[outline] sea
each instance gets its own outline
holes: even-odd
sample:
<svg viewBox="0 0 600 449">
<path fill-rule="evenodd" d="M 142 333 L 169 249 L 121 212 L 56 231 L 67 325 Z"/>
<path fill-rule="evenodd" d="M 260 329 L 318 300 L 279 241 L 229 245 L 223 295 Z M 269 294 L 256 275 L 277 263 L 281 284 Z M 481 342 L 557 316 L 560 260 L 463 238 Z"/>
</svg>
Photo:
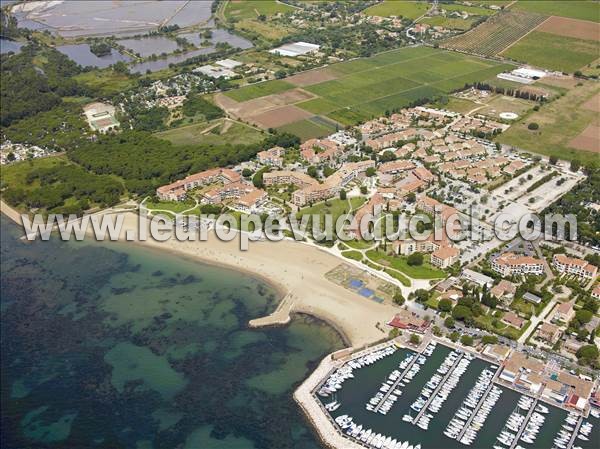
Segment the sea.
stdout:
<svg viewBox="0 0 600 449">
<path fill-rule="evenodd" d="M 293 390 L 314 369 L 323 356 L 344 346 L 340 336 L 328 325 L 308 316 L 297 316 L 287 328 L 248 329 L 248 320 L 272 312 L 279 300 L 277 291 L 264 281 L 242 273 L 129 244 L 86 242 L 22 242 L 20 230 L 3 215 L 0 219 L 1 282 L 0 287 L 1 336 L 1 419 L 0 446 L 4 449 L 54 448 L 285 449 L 315 449 L 322 446 L 292 397 Z"/>
</svg>

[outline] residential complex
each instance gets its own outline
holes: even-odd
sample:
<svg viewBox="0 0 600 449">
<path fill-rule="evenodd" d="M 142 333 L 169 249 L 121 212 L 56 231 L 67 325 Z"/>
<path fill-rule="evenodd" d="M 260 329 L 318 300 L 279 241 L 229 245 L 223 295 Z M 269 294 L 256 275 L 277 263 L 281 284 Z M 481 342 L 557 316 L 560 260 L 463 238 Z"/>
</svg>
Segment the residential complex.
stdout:
<svg viewBox="0 0 600 449">
<path fill-rule="evenodd" d="M 553 257 L 553 266 L 559 273 L 577 276 L 586 279 L 593 279 L 596 275 L 598 271 L 597 267 L 582 259 L 570 257 L 563 254 L 555 254 Z"/>
<path fill-rule="evenodd" d="M 521 275 L 542 275 L 544 271 L 544 265 L 542 260 L 529 256 L 525 256 L 509 252 L 506 252 L 492 259 L 492 269 L 504 276 Z"/>
</svg>

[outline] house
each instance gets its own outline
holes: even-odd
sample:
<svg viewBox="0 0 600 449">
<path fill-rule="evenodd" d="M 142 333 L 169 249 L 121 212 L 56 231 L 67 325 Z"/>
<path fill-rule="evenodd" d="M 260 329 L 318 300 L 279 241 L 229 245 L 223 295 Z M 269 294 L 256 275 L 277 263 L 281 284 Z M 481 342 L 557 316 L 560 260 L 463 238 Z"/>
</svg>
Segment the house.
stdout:
<svg viewBox="0 0 600 449">
<path fill-rule="evenodd" d="M 411 170 L 415 168 L 415 164 L 413 162 L 405 160 L 398 160 L 394 161 L 386 162 L 380 165 L 377 171 L 381 174 L 388 174 L 395 175 L 404 171 Z"/>
<path fill-rule="evenodd" d="M 536 305 L 541 303 L 542 299 L 542 298 L 532 293 L 528 292 L 527 292 L 523 295 L 523 299 Z"/>
<path fill-rule="evenodd" d="M 257 158 L 260 163 L 264 165 L 269 165 L 279 167 L 283 166 L 283 157 L 285 154 L 285 149 L 277 146 L 270 149 L 262 151 L 257 154 Z"/>
<path fill-rule="evenodd" d="M 525 322 L 525 320 L 520 317 L 513 312 L 508 312 L 503 316 L 502 321 L 503 322 L 514 327 L 521 330 Z"/>
<path fill-rule="evenodd" d="M 561 321 L 567 323 L 571 321 L 575 315 L 575 311 L 573 307 L 573 302 L 565 302 L 560 304 L 556 308 L 553 316 L 552 321 Z"/>
<path fill-rule="evenodd" d="M 534 257 L 521 255 L 510 252 L 506 252 L 492 259 L 492 269 L 504 276 L 509 276 L 517 274 L 530 275 L 542 275 L 544 271 L 543 261 Z"/>
<path fill-rule="evenodd" d="M 595 299 L 596 299 L 600 300 L 600 284 L 598 284 L 592 291 L 591 296 Z"/>
<path fill-rule="evenodd" d="M 431 264 L 440 268 L 444 269 L 449 267 L 455 263 L 459 260 L 460 252 L 458 249 L 450 246 L 446 246 L 434 251 L 431 255 Z"/>
<path fill-rule="evenodd" d="M 306 141 L 300 147 L 300 152 L 303 159 L 309 163 L 313 164 L 317 164 L 334 160 L 343 153 L 343 147 L 336 142 L 328 139 L 317 139 L 313 138 Z"/>
<path fill-rule="evenodd" d="M 562 334 L 561 329 L 557 326 L 553 324 L 544 322 L 540 326 L 537 331 L 537 338 L 544 341 L 549 343 L 550 345 L 554 345 L 558 341 Z"/>
<path fill-rule="evenodd" d="M 401 329 L 419 333 L 424 334 L 429 326 L 430 322 L 426 320 L 420 318 L 414 314 L 406 310 L 402 310 L 387 324 L 390 326 Z"/>
<path fill-rule="evenodd" d="M 582 259 L 569 257 L 563 254 L 555 254 L 553 257 L 553 266 L 560 273 L 572 275 L 586 279 L 593 279 L 596 275 L 598 270 L 597 267 Z"/>
<path fill-rule="evenodd" d="M 454 217 L 458 217 L 458 210 L 450 206 L 448 206 L 436 200 L 425 195 L 421 195 L 417 200 L 416 208 L 422 211 L 433 215 L 438 214 L 441 218 L 442 224 L 446 223 L 450 218 Z"/>
<path fill-rule="evenodd" d="M 482 352 L 482 354 L 486 356 L 491 358 L 497 362 L 504 361 L 509 355 L 511 351 L 510 347 L 498 344 L 488 344 Z"/>
<path fill-rule="evenodd" d="M 426 183 L 427 184 L 431 184 L 436 178 L 429 170 L 423 167 L 419 167 L 413 170 L 413 174 L 420 180 Z"/>
<path fill-rule="evenodd" d="M 377 216 L 383 208 L 385 204 L 385 200 L 383 196 L 379 193 L 375 193 L 369 200 L 366 204 L 359 208 L 354 217 L 353 223 L 348 227 L 348 231 L 354 233 L 356 238 L 363 239 L 363 236 L 361 230 L 361 222 L 366 215 L 370 213 L 373 216 Z"/>
<path fill-rule="evenodd" d="M 489 288 L 493 285 L 494 279 L 481 273 L 474 271 L 470 269 L 464 269 L 462 273 L 462 278 L 477 285 L 481 287 L 485 286 Z"/>
<path fill-rule="evenodd" d="M 182 180 L 157 188 L 156 192 L 158 197 L 162 200 L 181 201 L 186 197 L 187 191 L 199 187 L 219 182 L 226 184 L 235 183 L 241 180 L 240 174 L 230 169 L 221 168 L 217 168 L 190 175 Z"/>
<path fill-rule="evenodd" d="M 516 285 L 506 280 L 501 280 L 499 284 L 491 288 L 490 293 L 498 299 L 503 301 L 506 300 L 512 300 L 516 292 Z"/>
<path fill-rule="evenodd" d="M 233 203 L 233 207 L 243 212 L 248 213 L 257 213 L 260 207 L 267 199 L 267 194 L 264 190 L 260 189 L 254 189 L 245 194 L 241 196 Z"/>
</svg>

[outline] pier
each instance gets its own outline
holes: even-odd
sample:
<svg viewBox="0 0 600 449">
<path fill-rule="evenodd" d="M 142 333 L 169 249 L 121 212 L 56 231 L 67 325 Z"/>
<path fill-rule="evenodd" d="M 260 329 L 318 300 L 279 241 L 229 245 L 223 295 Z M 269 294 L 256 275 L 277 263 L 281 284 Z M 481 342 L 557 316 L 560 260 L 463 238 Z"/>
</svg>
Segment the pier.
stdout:
<svg viewBox="0 0 600 449">
<path fill-rule="evenodd" d="M 460 442 L 463 437 L 465 433 L 470 427 L 471 422 L 477 414 L 482 405 L 492 389 L 495 384 L 495 381 L 498 377 L 502 369 L 502 366 L 499 366 L 496 371 L 487 388 L 485 392 L 480 399 L 476 407 L 473 411 L 471 415 L 466 422 L 463 428 L 457 436 L 456 440 Z"/>
<path fill-rule="evenodd" d="M 458 364 L 462 359 L 464 355 L 464 352 L 461 352 L 457 358 L 454 364 L 451 369 L 449 369 L 448 373 L 444 376 L 440 382 L 417 415 L 411 423 L 416 424 L 425 412 L 432 401 L 437 395 L 437 394 L 442 387 L 458 365 Z"/>
<path fill-rule="evenodd" d="M 378 411 L 392 393 L 396 388 L 397 386 L 402 380 L 406 374 L 416 362 L 422 352 L 415 352 L 414 356 L 409 364 L 400 375 L 396 381 L 392 385 L 389 390 L 385 394 L 373 411 L 377 413 Z"/>
<path fill-rule="evenodd" d="M 580 416 L 574 430 L 570 440 L 566 448 L 566 449 L 570 449 L 574 446 L 575 442 L 575 440 L 579 432 L 579 430 L 583 422 L 583 416 Z"/>
<path fill-rule="evenodd" d="M 513 449 L 517 446 L 518 442 L 530 419 L 538 403 L 541 392 L 536 395 L 536 396 L 534 401 L 527 413 L 526 417 L 518 431 L 509 449 Z"/>
</svg>

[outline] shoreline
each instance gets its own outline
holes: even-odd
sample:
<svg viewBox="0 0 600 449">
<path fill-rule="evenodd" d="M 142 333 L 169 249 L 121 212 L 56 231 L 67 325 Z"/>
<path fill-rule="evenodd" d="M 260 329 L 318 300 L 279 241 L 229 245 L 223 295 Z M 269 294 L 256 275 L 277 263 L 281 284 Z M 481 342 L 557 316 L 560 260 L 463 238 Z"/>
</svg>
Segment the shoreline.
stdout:
<svg viewBox="0 0 600 449">
<path fill-rule="evenodd" d="M 345 262 L 335 256 L 311 246 L 284 240 L 277 242 L 262 241 L 252 242 L 248 251 L 240 251 L 237 239 L 227 242 L 220 241 L 211 230 L 207 241 L 185 241 L 169 240 L 162 242 L 153 240 L 139 241 L 128 241 L 124 238 L 128 230 L 138 231 L 140 217 L 131 211 L 114 212 L 110 214 L 123 214 L 123 226 L 116 244 L 134 243 L 140 247 L 167 252 L 172 255 L 240 272 L 261 280 L 274 289 L 278 297 L 277 305 L 264 317 L 256 317 L 260 326 L 285 325 L 297 314 L 306 314 L 331 326 L 347 347 L 360 347 L 378 341 L 388 336 L 381 329 L 381 325 L 388 322 L 398 311 L 398 307 L 391 304 L 380 304 L 365 298 L 326 279 L 325 273 Z M 1 201 L 1 211 L 10 219 L 22 227 L 19 212 Z M 282 302 L 290 296 L 293 301 L 282 320 L 269 320 L 271 316 L 281 308 Z"/>
</svg>

